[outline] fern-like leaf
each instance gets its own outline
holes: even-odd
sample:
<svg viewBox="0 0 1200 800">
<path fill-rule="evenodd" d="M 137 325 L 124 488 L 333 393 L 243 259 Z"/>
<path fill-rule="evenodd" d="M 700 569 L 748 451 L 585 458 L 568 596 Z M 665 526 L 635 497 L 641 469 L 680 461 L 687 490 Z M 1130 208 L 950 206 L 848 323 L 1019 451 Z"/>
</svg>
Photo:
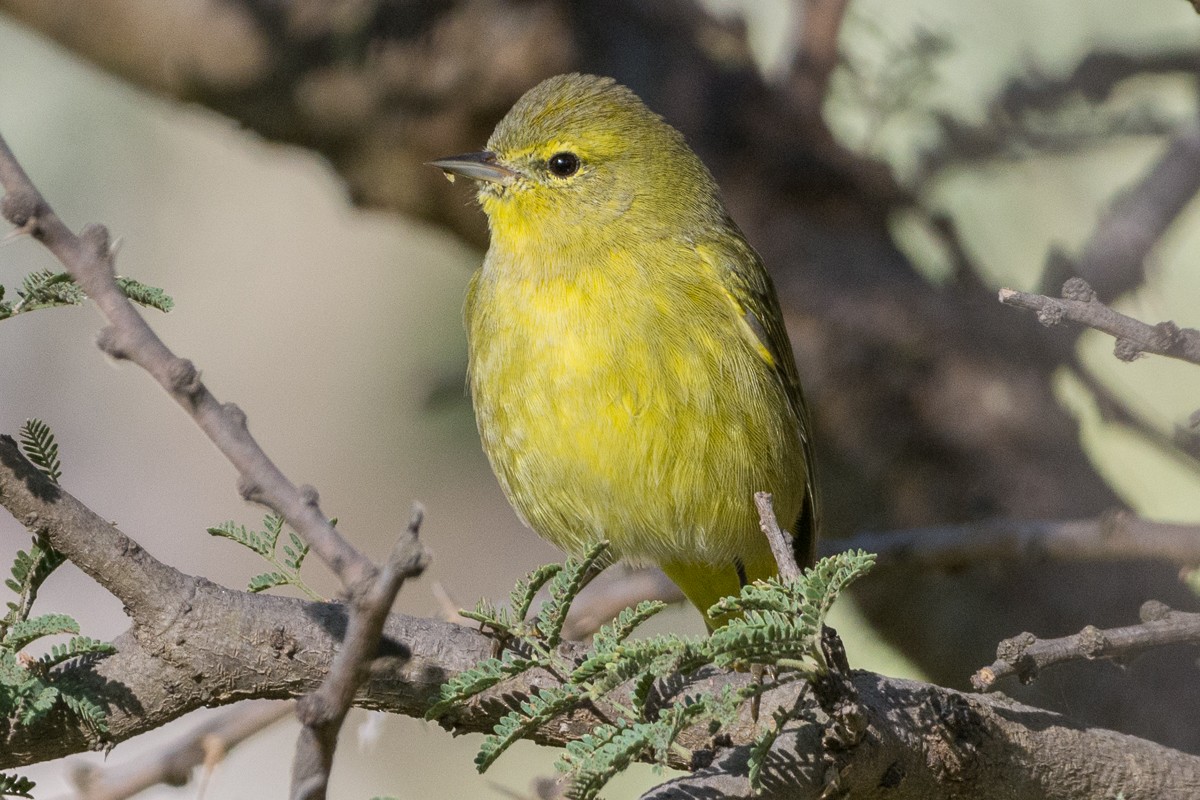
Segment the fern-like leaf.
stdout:
<svg viewBox="0 0 1200 800">
<path fill-rule="evenodd" d="M 7 602 L 8 613 L 0 623 L 0 636 L 5 635 L 10 625 L 27 618 L 41 586 L 53 571 L 66 561 L 64 556 L 54 549 L 41 537 L 35 537 L 29 552 L 18 551 L 11 568 L 11 578 L 5 580 L 5 585 L 18 596 L 17 602 Z"/>
<path fill-rule="evenodd" d="M 290 544 L 282 546 L 285 556 L 282 560 L 283 564 L 294 571 L 298 573 L 302 566 L 303 562 L 309 551 L 309 547 L 307 543 L 303 542 L 298 535 L 291 531 L 288 531 Z"/>
<path fill-rule="evenodd" d="M 580 697 L 579 691 L 570 685 L 543 689 L 520 704 L 520 708 L 507 714 L 497 723 L 492 734 L 486 737 L 475 760 L 477 771 L 484 773 L 504 751 L 527 734 L 577 703 Z"/>
<path fill-rule="evenodd" d="M 32 418 L 26 420 L 20 430 L 21 449 L 29 460 L 53 483 L 57 485 L 62 475 L 61 464 L 58 457 L 58 446 L 54 436 L 48 425 L 39 419 Z"/>
<path fill-rule="evenodd" d="M 62 692 L 61 697 L 62 701 L 71 711 L 94 731 L 101 734 L 108 733 L 106 712 L 101 706 L 91 699 L 85 696 Z"/>
<path fill-rule="evenodd" d="M 425 718 L 430 720 L 439 718 L 455 706 L 476 695 L 491 688 L 507 678 L 521 673 L 533 666 L 535 662 L 511 653 L 505 653 L 503 658 L 490 658 L 473 667 L 458 674 L 441 686 L 438 701 L 426 711 Z"/>
<path fill-rule="evenodd" d="M 163 289 L 147 285 L 133 279 L 117 276 L 116 281 L 118 287 L 130 300 L 143 306 L 155 309 L 165 313 L 171 311 L 174 306 L 174 299 L 166 294 Z"/>
<path fill-rule="evenodd" d="M 655 737 L 655 726 L 648 723 L 636 723 L 629 725 L 617 725 L 614 731 L 604 731 L 598 736 L 586 736 L 569 746 L 565 757 L 570 757 L 572 780 L 565 797 L 569 800 L 594 800 L 610 779 L 624 770 L 645 751 L 651 747 Z"/>
<path fill-rule="evenodd" d="M 24 726 L 32 725 L 49 714 L 61 696 L 60 692 L 56 687 L 39 683 L 36 690 L 30 693 L 24 698 L 19 711 L 19 721 Z"/>
<path fill-rule="evenodd" d="M 531 572 L 524 578 L 518 581 L 510 595 L 510 602 L 509 607 L 516 622 L 521 622 L 525 620 L 534 599 L 539 590 L 563 569 L 563 565 L 555 563 L 541 566 Z"/>
<path fill-rule="evenodd" d="M 22 776 L 13 774 L 0 773 L 0 797 L 33 798 L 32 791 L 36 785 L 34 782 Z"/>
<path fill-rule="evenodd" d="M 74 636 L 65 644 L 53 646 L 49 653 L 43 655 L 37 660 L 44 670 L 74 658 L 92 655 L 116 653 L 116 649 L 112 644 L 85 636 Z"/>
<path fill-rule="evenodd" d="M 5 648 L 0 648 L 0 688 L 5 690 L 0 692 L 0 711 L 11 713 L 13 707 L 11 701 L 14 691 L 30 683 L 32 679 L 27 669 L 21 664 L 16 651 Z"/>
<path fill-rule="evenodd" d="M 605 558 L 608 545 L 604 540 L 591 546 L 581 558 L 570 558 L 559 572 L 550 580 L 550 599 L 542 607 L 539 613 L 538 629 L 549 647 L 555 647 L 561 642 L 561 632 L 564 625 L 571 605 L 595 566 Z"/>
<path fill-rule="evenodd" d="M 61 634 L 79 634 L 79 624 L 70 615 L 60 614 L 48 614 L 16 622 L 10 626 L 3 640 L 3 646 L 13 650 L 20 650 L 35 641 L 46 636 Z"/>
<path fill-rule="evenodd" d="M 13 314 L 39 309 L 81 304 L 85 298 L 84 293 L 66 272 L 55 273 L 47 269 L 27 274 L 17 292 L 20 299 L 13 307 Z"/>
<path fill-rule="evenodd" d="M 773 724 L 766 727 L 751 745 L 748 761 L 748 775 L 751 786 L 756 791 L 761 789 L 762 773 L 769 757 L 770 751 L 786 723 L 791 719 L 791 713 L 789 709 L 780 706 L 773 714 Z"/>
<path fill-rule="evenodd" d="M 636 628 L 667 607 L 667 603 L 657 600 L 646 600 L 631 608 L 624 608 L 613 622 L 601 626 L 594 636 L 593 647 L 596 652 L 604 652 L 612 650 L 615 646 L 623 642 Z"/>
<path fill-rule="evenodd" d="M 245 526 L 237 524 L 230 520 L 215 526 L 207 528 L 207 532 L 211 535 L 232 540 L 264 557 L 269 557 L 273 551 L 273 541 L 268 541 L 265 534 L 248 530 Z"/>
<path fill-rule="evenodd" d="M 287 585 L 291 583 L 290 577 L 280 572 L 267 572 L 253 576 L 249 581 L 247 590 L 251 593 L 259 593 L 278 586 Z"/>
</svg>

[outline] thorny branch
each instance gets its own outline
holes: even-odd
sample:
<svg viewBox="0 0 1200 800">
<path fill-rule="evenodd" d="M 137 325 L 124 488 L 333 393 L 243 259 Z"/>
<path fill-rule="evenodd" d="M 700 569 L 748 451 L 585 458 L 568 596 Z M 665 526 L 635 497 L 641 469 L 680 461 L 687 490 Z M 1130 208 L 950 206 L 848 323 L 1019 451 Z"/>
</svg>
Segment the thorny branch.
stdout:
<svg viewBox="0 0 1200 800">
<path fill-rule="evenodd" d="M 1200 644 L 1200 614 L 1176 611 L 1157 601 L 1146 601 L 1140 611 L 1141 624 L 1103 630 L 1090 626 L 1071 636 L 1053 639 L 1040 639 L 1030 633 L 1023 633 L 998 644 L 996 660 L 992 665 L 980 669 L 971 678 L 972 686 L 979 691 L 990 691 L 1001 678 L 1015 675 L 1024 683 L 1031 683 L 1045 668 L 1073 660 L 1120 659 L 1134 656 L 1149 649 L 1174 644 Z"/>
<path fill-rule="evenodd" d="M 378 648 L 383 623 L 404 580 L 422 573 L 429 556 L 417 538 L 421 514 L 417 510 L 382 571 L 337 531 L 319 508 L 316 490 L 310 487 L 296 488 L 250 435 L 244 413 L 231 403 L 220 404 L 203 383 L 194 364 L 173 354 L 144 320 L 118 286 L 107 230 L 99 225 L 88 226 L 78 237 L 63 223 L 26 174 L 4 139 L 0 136 L 0 183 L 5 191 L 0 213 L 20 230 L 36 238 L 60 260 L 72 278 L 96 304 L 109 323 L 97 339 L 102 350 L 117 360 L 129 360 L 146 370 L 191 417 L 239 471 L 239 491 L 246 500 L 263 503 L 280 514 L 336 574 L 348 593 L 351 607 L 346 639 L 321 687 L 298 704 L 298 713 L 304 726 L 297 745 L 291 797 L 295 800 L 324 799 L 339 728 Z"/>
<path fill-rule="evenodd" d="M 999 291 L 1000 302 L 1020 308 L 1036 311 L 1040 322 L 1048 327 L 1067 321 L 1075 322 L 1109 334 L 1117 339 L 1113 354 L 1120 360 L 1131 361 L 1146 353 L 1158 354 L 1200 365 L 1200 331 L 1190 328 L 1180 328 L 1171 321 L 1151 325 L 1120 313 L 1099 301 L 1087 283 L 1077 277 L 1064 283 L 1062 300 L 1005 288 Z"/>
</svg>

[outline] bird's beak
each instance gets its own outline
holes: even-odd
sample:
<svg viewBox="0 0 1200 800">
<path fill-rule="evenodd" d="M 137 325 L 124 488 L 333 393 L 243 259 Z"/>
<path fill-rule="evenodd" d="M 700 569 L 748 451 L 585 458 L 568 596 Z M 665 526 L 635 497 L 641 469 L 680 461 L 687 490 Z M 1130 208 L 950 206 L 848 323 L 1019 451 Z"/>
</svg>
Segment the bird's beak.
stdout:
<svg viewBox="0 0 1200 800">
<path fill-rule="evenodd" d="M 482 151 L 448 157 L 429 162 L 429 165 L 443 170 L 449 180 L 453 181 L 455 176 L 461 176 L 475 180 L 507 186 L 514 182 L 520 173 L 498 163 L 496 154 L 489 151 Z"/>
</svg>

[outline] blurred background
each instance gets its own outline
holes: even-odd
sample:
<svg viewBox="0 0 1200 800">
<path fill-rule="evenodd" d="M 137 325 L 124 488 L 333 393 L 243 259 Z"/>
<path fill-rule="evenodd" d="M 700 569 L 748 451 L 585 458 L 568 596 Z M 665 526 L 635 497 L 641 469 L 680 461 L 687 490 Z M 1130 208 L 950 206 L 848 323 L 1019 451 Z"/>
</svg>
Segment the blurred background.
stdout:
<svg viewBox="0 0 1200 800">
<path fill-rule="evenodd" d="M 367 194 L 352 159 L 270 141 L 204 104 L 167 99 L 117 78 L 21 24 L 27 5 L 1 2 L 0 55 L 0 129 L 46 197 L 71 226 L 103 221 L 121 241 L 118 270 L 174 296 L 172 313 L 145 312 L 170 347 L 196 362 L 213 393 L 244 408 L 254 434 L 290 478 L 314 485 L 344 532 L 376 558 L 385 553 L 415 499 L 427 506 L 423 538 L 436 554 L 427 576 L 402 590 L 397 610 L 420 615 L 441 614 L 435 581 L 460 605 L 504 596 L 519 576 L 559 554 L 521 526 L 503 499 L 479 447 L 469 404 L 462 391 L 465 349 L 460 313 L 465 284 L 481 257 L 482 218 L 467 189 L 421 173 L 417 214 L 388 211 L 409 201 Z M 1002 285 L 1036 290 L 1052 248 L 1078 254 L 1114 197 L 1146 173 L 1175 131 L 1197 124 L 1197 76 L 1180 69 L 1147 70 L 1103 98 L 1081 96 L 1022 124 L 1040 134 L 972 152 L 948 134 L 947 118 L 981 136 L 1015 130 L 1015 117 L 997 118 L 995 99 L 1015 77 L 1067 75 L 1092 52 L 1200 54 L 1200 20 L 1183 0 L 1075 0 L 965 4 L 948 0 L 853 0 L 840 27 L 840 58 L 820 107 L 835 149 L 881 168 L 863 171 L 854 192 L 887 183 L 914 202 L 862 201 L 878 241 L 870 253 L 836 182 L 821 184 L 778 240 L 775 214 L 736 169 L 739 151 L 761 164 L 776 131 L 761 134 L 759 152 L 723 138 L 653 94 L 655 64 L 624 64 L 625 79 L 692 139 L 713 166 L 737 217 L 777 273 L 806 379 L 812 373 L 819 428 L 830 429 L 826 478 L 834 483 L 858 469 L 855 436 L 877 443 L 904 432 L 855 431 L 855 404 L 838 402 L 837 374 L 825 374 L 800 339 L 823 337 L 799 296 L 828 302 L 830 287 L 807 292 L 806 269 L 842 270 L 847 285 L 865 286 L 861 265 L 881 253 L 910 270 L 905 282 L 938 289 L 962 282 L 962 265 L 927 220 L 944 214 L 958 231 L 984 302 Z M 15 434 L 26 417 L 41 417 L 58 435 L 68 490 L 169 564 L 238 589 L 264 568 L 239 547 L 207 536 L 204 528 L 228 520 L 257 525 L 263 512 L 239 501 L 232 469 L 144 373 L 106 360 L 93 345 L 100 317 L 87 306 L 33 313 L 0 323 L 0 432 Z M 1021 480 L 942 511 L 911 498 L 928 487 L 885 495 L 870 490 L 873 481 L 897 485 L 878 464 L 838 484 L 863 493 L 858 519 L 845 496 L 831 501 L 832 534 L 1004 516 L 1085 516 L 1123 503 L 1151 519 L 1200 522 L 1200 473 L 1197 462 L 1120 423 L 1072 368 L 1047 369 L 1052 400 L 1073 420 L 1089 464 L 1113 495 L 1089 483 L 1083 498 L 1024 500 Z M 521 746 L 481 778 L 471 767 L 477 737 L 452 739 L 434 724 L 354 713 L 333 771 L 332 797 L 528 797 L 531 779 L 552 772 L 553 752 Z M 1030 572 L 985 571 L 992 594 L 966 596 L 954 575 L 915 580 L 886 574 L 857 607 L 847 600 L 836 621 L 856 668 L 965 683 L 968 671 L 937 672 L 946 657 L 903 645 L 940 609 L 951 619 L 937 636 L 1003 617 L 1005 606 L 1028 600 Z M 1055 337 L 1113 397 L 1167 435 L 1200 406 L 1200 370 L 1153 356 L 1127 365 L 1111 357 L 1112 341 L 1098 334 L 1040 333 L 1032 316 L 1000 308 L 1009 347 L 1038 346 Z M 1143 320 L 1198 325 L 1200 217 L 1189 205 L 1145 262 L 1145 282 L 1120 297 L 1118 308 Z M 768 88 L 787 78 L 804 3 L 708 1 L 717 29 L 749 44 L 753 70 Z M 209 797 L 283 797 L 295 730 L 286 722 L 233 752 L 212 775 Z M 109 639 L 126 627 L 119 604 L 75 570 L 66 567 L 41 595 L 41 610 L 73 613 L 89 636 Z M 0 282 L 11 291 L 28 271 L 59 267 L 36 243 L 20 238 L 0 246 Z M 1000 635 L 1065 633 L 1104 619 L 1066 618 L 1040 629 L 1024 605 L 1020 622 L 995 622 Z M 109 764 L 131 759 L 195 725 L 192 717 L 114 749 Z M 484 132 L 465 147 L 446 136 L 446 153 L 476 147 L 515 96 L 498 96 L 463 129 Z M 51 763 L 26 770 L 43 798 L 68 794 L 66 764 Z M 1117 605 L 1132 623 L 1139 600 L 1160 596 L 1170 565 L 1141 581 Z M 904 440 L 950 472 L 976 469 L 961 451 Z M 611 786 L 609 797 L 633 797 L 663 777 L 639 766 Z M 29 544 L 23 527 L 0 517 L 0 561 Z M 978 667 L 990 660 L 990 651 L 951 636 L 939 645 Z M 659 619 L 661 628 L 700 633 L 699 616 L 679 606 Z M 1186 748 L 1195 742 L 1142 719 L 1129 729 Z M 805 239 L 808 249 L 777 252 L 805 224 L 841 231 Z M 570 64 L 605 64 L 595 39 L 562 57 Z M 1076 596 L 1111 584 L 1109 572 L 1073 583 Z M 1115 693 L 1130 676 L 1114 667 L 1094 665 Z M 327 595 L 337 586 L 315 563 L 306 578 Z M 936 406 L 931 415 L 974 414 L 969 391 L 961 408 Z M 192 796 L 195 786 L 147 792 L 153 799 Z M 879 605 L 903 609 L 908 625 L 889 625 Z M 1042 691 L 1061 696 L 1066 689 L 1047 674 Z M 808 174 L 834 169 L 818 157 Z"/>
</svg>

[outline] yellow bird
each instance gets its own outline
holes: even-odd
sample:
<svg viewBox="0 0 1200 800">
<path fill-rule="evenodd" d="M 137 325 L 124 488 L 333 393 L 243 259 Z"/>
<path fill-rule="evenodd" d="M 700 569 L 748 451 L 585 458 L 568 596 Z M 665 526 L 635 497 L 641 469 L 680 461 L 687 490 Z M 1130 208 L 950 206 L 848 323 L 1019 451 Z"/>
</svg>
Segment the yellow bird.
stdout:
<svg viewBox="0 0 1200 800">
<path fill-rule="evenodd" d="M 609 540 L 614 555 L 636 564 L 657 564 L 702 612 L 749 581 L 776 574 L 776 567 L 758 520 L 753 493 L 771 491 L 780 523 L 792 526 L 800 565 L 811 562 L 817 517 L 808 416 L 777 297 L 760 259 L 726 212 L 712 176 L 676 130 L 647 108 L 633 92 L 609 78 L 571 74 L 548 79 L 525 94 L 499 123 L 483 151 L 431 162 L 447 173 L 473 179 L 490 228 L 490 248 L 469 289 L 464 310 L 469 342 L 469 385 L 483 448 L 508 499 L 527 525 L 563 550 L 578 552 L 601 538 Z"/>
</svg>

